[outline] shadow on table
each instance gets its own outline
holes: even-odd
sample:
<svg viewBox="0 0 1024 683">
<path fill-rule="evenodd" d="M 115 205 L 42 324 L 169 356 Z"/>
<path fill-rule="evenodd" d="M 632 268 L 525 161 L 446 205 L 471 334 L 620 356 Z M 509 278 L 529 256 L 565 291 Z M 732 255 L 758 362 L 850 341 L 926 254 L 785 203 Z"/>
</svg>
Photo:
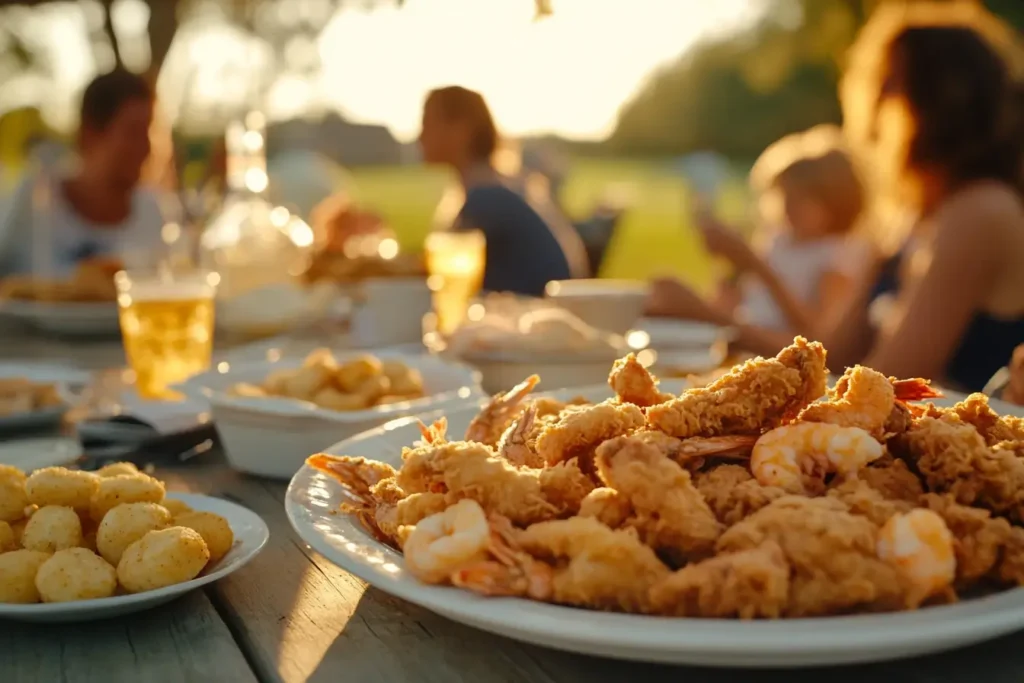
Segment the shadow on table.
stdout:
<svg viewBox="0 0 1024 683">
<path fill-rule="evenodd" d="M 791 670 L 718 669 L 637 663 L 573 654 L 526 644 L 467 627 L 371 588 L 367 589 L 342 634 L 336 639 L 309 680 L 321 683 L 338 681 L 339 670 L 328 661 L 345 661 L 347 680 L 370 681 L 470 681 L 474 683 L 580 681 L 592 683 L 641 680 L 645 683 L 729 683 L 736 681 L 759 683 L 810 683 L 883 682 L 1024 681 L 1024 655 L 1020 633 L 972 647 L 926 657 L 867 665 Z M 384 658 L 367 659 L 369 651 L 378 651 Z"/>
</svg>

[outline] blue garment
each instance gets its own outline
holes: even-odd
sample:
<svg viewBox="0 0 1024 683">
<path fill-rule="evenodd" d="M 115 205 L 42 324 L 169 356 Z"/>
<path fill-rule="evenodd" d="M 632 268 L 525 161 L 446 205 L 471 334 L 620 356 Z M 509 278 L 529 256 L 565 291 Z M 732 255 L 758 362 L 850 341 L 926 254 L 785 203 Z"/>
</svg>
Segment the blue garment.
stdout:
<svg viewBox="0 0 1024 683">
<path fill-rule="evenodd" d="M 489 185 L 469 189 L 457 222 L 458 229 L 482 231 L 486 239 L 486 262 L 483 286 L 484 291 L 509 292 L 531 296 L 543 296 L 545 286 L 549 281 L 568 279 L 571 275 L 569 262 L 552 230 L 539 214 L 517 193 L 502 185 Z"/>
<path fill-rule="evenodd" d="M 968 391 L 980 391 L 998 370 L 1009 362 L 1016 347 L 1024 341 L 1024 318 L 1002 319 L 978 310 L 974 315 L 960 339 L 945 369 L 945 379 Z M 883 264 L 878 280 L 872 294 L 873 299 L 886 294 L 898 292 L 898 275 L 903 253 L 898 253 Z"/>
</svg>

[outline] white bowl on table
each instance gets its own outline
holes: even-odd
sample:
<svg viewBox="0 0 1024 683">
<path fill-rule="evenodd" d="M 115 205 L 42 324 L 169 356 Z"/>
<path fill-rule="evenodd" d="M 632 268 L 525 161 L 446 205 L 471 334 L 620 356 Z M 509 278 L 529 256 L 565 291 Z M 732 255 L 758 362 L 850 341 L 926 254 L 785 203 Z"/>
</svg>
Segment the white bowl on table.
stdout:
<svg viewBox="0 0 1024 683">
<path fill-rule="evenodd" d="M 222 363 L 216 368 L 191 378 L 176 388 L 191 397 L 201 397 L 207 400 L 230 465 L 236 470 L 269 478 L 288 479 L 301 467 L 308 456 L 335 442 L 397 418 L 456 406 L 482 397 L 478 373 L 469 367 L 433 356 L 382 350 L 373 353 L 381 360 L 398 360 L 421 373 L 426 395 L 422 398 L 379 406 L 364 410 L 344 412 L 325 409 L 309 402 L 281 397 L 249 397 L 233 395 L 229 390 L 238 383 L 260 384 L 272 371 L 302 367 L 303 357 L 292 357 L 232 364 Z M 333 354 L 340 363 L 365 353 L 346 351 Z"/>
<path fill-rule="evenodd" d="M 506 351 L 481 352 L 462 356 L 461 360 L 480 371 L 482 389 L 490 395 L 506 391 L 534 373 L 541 377 L 541 390 L 548 391 L 606 383 L 612 363 L 627 351 L 620 354 L 596 353 L 591 352 L 546 354 Z"/>
<path fill-rule="evenodd" d="M 603 279 L 580 279 L 548 282 L 545 291 L 546 297 L 560 307 L 570 312 L 586 323 L 597 329 L 620 334 L 624 334 L 631 329 L 643 313 L 648 297 L 648 284 L 638 281 Z"/>
<path fill-rule="evenodd" d="M 729 343 L 736 338 L 736 328 L 719 326 L 698 321 L 667 318 L 644 318 L 639 320 L 627 337 L 633 344 L 645 343 L 656 355 L 653 370 L 677 376 L 706 373 L 720 366 L 727 355 Z"/>
<path fill-rule="evenodd" d="M 40 331 L 63 336 L 90 337 L 99 336 L 112 337 L 120 334 L 118 306 L 116 302 L 44 302 L 8 299 L 0 303 L 0 312 L 23 322 Z"/>
</svg>

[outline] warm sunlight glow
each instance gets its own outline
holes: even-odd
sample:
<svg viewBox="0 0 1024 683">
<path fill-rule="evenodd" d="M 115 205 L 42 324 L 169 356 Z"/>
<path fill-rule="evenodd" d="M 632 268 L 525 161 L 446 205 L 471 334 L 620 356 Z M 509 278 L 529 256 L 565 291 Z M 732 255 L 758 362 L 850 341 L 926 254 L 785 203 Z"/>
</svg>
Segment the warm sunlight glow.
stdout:
<svg viewBox="0 0 1024 683">
<path fill-rule="evenodd" d="M 176 125 L 187 127 L 214 124 L 230 112 L 249 106 L 261 107 L 271 119 L 279 120 L 334 108 L 356 122 L 382 123 L 404 142 L 417 135 L 422 103 L 429 89 L 454 83 L 479 90 L 486 96 L 502 131 L 512 136 L 549 132 L 576 138 L 602 138 L 612 130 L 619 107 L 658 66 L 678 56 L 703 38 L 747 26 L 758 18 L 757 0 L 554 0 L 554 14 L 535 21 L 535 0 L 405 0 L 402 7 L 382 3 L 370 9 L 359 3 L 344 3 L 327 22 L 318 42 L 303 49 L 320 51 L 321 75 L 310 79 L 293 72 L 275 72 L 278 59 L 267 44 L 209 15 L 183 23 L 161 70 L 158 88 L 162 107 Z M 56 3 L 42 12 L 33 27 L 53 64 L 58 87 L 40 90 L 37 83 L 15 81 L 0 97 L 0 111 L 38 99 L 50 121 L 70 126 L 81 89 L 94 73 L 109 67 L 89 51 L 80 9 Z M 187 111 L 190 120 L 178 120 Z"/>
<path fill-rule="evenodd" d="M 701 37 L 739 26 L 752 19 L 751 0 L 556 0 L 554 14 L 541 21 L 533 21 L 534 1 L 524 0 L 406 0 L 404 8 L 384 8 L 371 12 L 352 9 L 339 12 L 320 39 L 327 98 L 356 120 L 385 122 L 400 139 L 412 139 L 418 132 L 421 102 L 429 88 L 455 83 L 480 90 L 486 96 L 503 131 L 509 134 L 552 132 L 574 137 L 599 138 L 611 132 L 619 105 L 636 90 L 653 67 L 683 52 Z"/>
</svg>

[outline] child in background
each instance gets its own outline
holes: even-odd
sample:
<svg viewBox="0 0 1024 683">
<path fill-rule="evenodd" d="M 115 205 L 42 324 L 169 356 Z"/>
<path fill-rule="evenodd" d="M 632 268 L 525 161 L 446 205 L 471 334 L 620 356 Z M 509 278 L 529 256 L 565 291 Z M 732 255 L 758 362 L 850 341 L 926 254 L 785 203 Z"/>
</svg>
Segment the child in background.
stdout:
<svg viewBox="0 0 1024 683">
<path fill-rule="evenodd" d="M 865 243 L 854 234 L 864 213 L 865 190 L 849 156 L 842 146 L 841 132 L 835 127 L 823 126 L 784 138 L 770 146 L 757 161 L 751 173 L 751 184 L 758 194 L 762 218 L 751 247 L 740 234 L 716 221 L 706 210 L 697 212 L 698 227 L 710 252 L 728 260 L 741 278 L 738 305 L 723 294 L 716 302 L 709 303 L 675 279 L 662 279 L 654 281 L 648 311 L 650 315 L 698 319 L 725 325 L 740 321 L 751 326 L 784 333 L 822 329 L 840 309 L 866 260 Z"/>
</svg>

